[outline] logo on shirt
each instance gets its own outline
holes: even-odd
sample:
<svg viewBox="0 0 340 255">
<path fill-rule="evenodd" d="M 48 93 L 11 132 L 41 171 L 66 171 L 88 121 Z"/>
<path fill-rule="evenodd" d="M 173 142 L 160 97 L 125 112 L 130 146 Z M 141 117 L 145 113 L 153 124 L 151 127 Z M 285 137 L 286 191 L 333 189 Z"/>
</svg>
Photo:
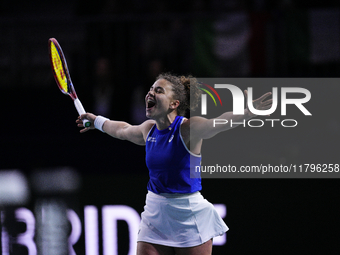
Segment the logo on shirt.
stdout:
<svg viewBox="0 0 340 255">
<path fill-rule="evenodd" d="M 169 140 L 169 143 L 173 140 L 174 136 L 173 134 Z"/>
<path fill-rule="evenodd" d="M 154 137 L 148 137 L 147 141 L 150 142 L 156 142 L 156 138 Z"/>
</svg>

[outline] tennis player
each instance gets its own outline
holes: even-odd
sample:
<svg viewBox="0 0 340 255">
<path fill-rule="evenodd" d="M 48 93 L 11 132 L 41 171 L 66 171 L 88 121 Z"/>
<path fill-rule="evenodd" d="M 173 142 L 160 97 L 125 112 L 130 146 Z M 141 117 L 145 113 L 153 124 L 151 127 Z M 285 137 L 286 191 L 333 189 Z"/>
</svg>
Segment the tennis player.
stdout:
<svg viewBox="0 0 340 255">
<path fill-rule="evenodd" d="M 200 90 L 196 79 L 192 77 L 177 76 L 168 73 L 159 75 L 145 97 L 146 109 L 146 115 L 149 119 L 139 125 L 131 125 L 125 122 L 112 120 L 89 113 L 83 114 L 76 121 L 79 127 L 83 127 L 82 119 L 88 119 L 94 126 L 81 129 L 81 133 L 95 128 L 115 138 L 127 140 L 136 144 L 146 146 L 146 161 L 150 177 L 147 187 L 148 191 L 138 234 L 137 255 L 212 255 L 212 239 L 217 236 L 222 235 L 229 229 L 210 203 L 199 193 L 202 188 L 200 177 L 191 170 L 200 165 L 201 159 L 200 153 L 203 139 L 208 139 L 223 131 L 230 129 L 229 125 L 219 125 L 213 128 L 213 120 L 197 116 L 188 119 L 184 117 L 185 111 L 189 109 L 193 110 L 198 104 L 200 96 Z M 235 123 L 255 117 L 246 107 L 244 115 L 234 115 L 229 111 L 217 118 L 231 120 Z M 253 102 L 255 108 L 261 110 L 269 109 L 272 104 L 271 100 L 264 100 L 272 93 L 268 93 Z"/>
</svg>

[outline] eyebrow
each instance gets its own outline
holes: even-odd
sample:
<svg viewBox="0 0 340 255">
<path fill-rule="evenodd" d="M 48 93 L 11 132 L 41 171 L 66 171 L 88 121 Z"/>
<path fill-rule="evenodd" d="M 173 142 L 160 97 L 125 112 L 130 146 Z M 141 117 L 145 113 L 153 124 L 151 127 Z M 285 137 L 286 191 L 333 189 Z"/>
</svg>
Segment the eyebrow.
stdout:
<svg viewBox="0 0 340 255">
<path fill-rule="evenodd" d="M 162 89 L 160 90 L 165 91 L 163 87 L 159 86 L 154 87 L 155 91 L 157 89 Z M 153 88 L 151 85 L 150 90 Z"/>
</svg>

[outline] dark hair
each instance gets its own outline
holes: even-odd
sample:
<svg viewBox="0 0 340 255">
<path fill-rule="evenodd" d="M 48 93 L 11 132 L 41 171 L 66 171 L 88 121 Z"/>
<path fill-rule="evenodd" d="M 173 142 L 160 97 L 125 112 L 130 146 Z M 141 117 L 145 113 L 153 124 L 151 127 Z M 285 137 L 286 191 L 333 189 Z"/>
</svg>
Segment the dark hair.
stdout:
<svg viewBox="0 0 340 255">
<path fill-rule="evenodd" d="M 191 75 L 187 76 L 177 76 L 173 74 L 169 73 L 161 73 L 155 80 L 164 79 L 171 83 L 173 89 L 174 95 L 174 99 L 179 100 L 180 104 L 177 109 L 177 114 L 183 116 L 185 115 L 187 110 L 195 110 L 197 107 L 200 99 L 201 93 L 197 79 Z"/>
</svg>

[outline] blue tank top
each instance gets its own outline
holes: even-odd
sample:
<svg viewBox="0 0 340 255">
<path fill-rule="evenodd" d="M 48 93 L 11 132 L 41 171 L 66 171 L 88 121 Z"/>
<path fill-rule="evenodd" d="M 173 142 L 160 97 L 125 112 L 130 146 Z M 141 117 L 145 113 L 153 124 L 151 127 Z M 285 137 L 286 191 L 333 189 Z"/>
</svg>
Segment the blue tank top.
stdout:
<svg viewBox="0 0 340 255">
<path fill-rule="evenodd" d="M 202 189 L 201 182 L 200 172 L 196 170 L 196 166 L 200 166 L 201 156 L 195 155 L 188 150 L 180 134 L 180 127 L 183 120 L 183 116 L 176 116 L 174 122 L 167 128 L 163 130 L 158 130 L 155 124 L 151 129 L 146 140 L 146 164 L 149 170 L 149 174 L 150 178 L 148 184 L 147 189 L 155 193 L 192 193 Z"/>
</svg>

